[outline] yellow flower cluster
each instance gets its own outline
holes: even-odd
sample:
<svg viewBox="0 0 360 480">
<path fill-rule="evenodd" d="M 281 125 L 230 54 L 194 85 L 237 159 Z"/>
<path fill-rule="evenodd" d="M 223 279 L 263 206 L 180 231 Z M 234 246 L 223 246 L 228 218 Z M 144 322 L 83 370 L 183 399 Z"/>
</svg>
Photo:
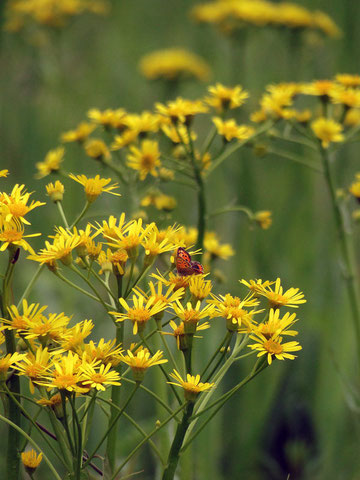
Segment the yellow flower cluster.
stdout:
<svg viewBox="0 0 360 480">
<path fill-rule="evenodd" d="M 340 143 L 346 140 L 346 131 L 360 125 L 360 75 L 338 74 L 331 80 L 318 80 L 307 83 L 285 83 L 268 86 L 260 101 L 260 110 L 254 112 L 251 116 L 251 120 L 256 123 L 262 123 L 270 119 L 275 122 L 282 120 L 288 121 L 306 135 L 313 134 L 319 141 L 324 149 L 328 148 L 333 143 Z M 301 105 L 305 105 L 305 96 L 318 100 L 313 108 L 301 109 Z"/>
<path fill-rule="evenodd" d="M 258 27 L 272 26 L 273 27 L 286 27 L 290 29 L 309 29 L 319 31 L 331 37 L 338 37 L 341 33 L 339 29 L 332 19 L 325 13 L 321 11 L 316 11 L 312 12 L 304 7 L 295 3 L 285 2 L 277 3 L 265 0 L 215 0 L 215 1 L 195 6 L 191 11 L 192 17 L 198 22 L 206 23 L 218 25 L 222 32 L 230 33 L 237 29 L 247 26 L 254 25 Z"/>
<path fill-rule="evenodd" d="M 68 24 L 71 18 L 82 14 L 88 12 L 95 14 L 102 15 L 107 13 L 109 9 L 109 3 L 105 0 L 64 0 L 60 1 L 54 0 L 11 0 L 7 2 L 6 11 L 6 17 L 5 29 L 11 32 L 17 32 L 26 27 L 30 27 L 34 24 L 56 28 L 62 28 Z"/>
<path fill-rule="evenodd" d="M 183 78 L 195 78 L 201 81 L 208 81 L 210 74 L 210 68 L 202 58 L 186 50 L 179 48 L 173 48 L 151 52 L 146 55 L 140 60 L 139 67 L 141 73 L 147 78 L 151 80 L 157 79 L 161 79 L 173 81 Z"/>
</svg>

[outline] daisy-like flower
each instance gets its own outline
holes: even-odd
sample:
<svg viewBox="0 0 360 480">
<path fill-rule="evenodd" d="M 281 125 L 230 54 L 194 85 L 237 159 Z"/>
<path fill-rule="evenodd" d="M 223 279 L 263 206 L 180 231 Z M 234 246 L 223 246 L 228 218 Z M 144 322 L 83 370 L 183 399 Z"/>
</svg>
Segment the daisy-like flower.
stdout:
<svg viewBox="0 0 360 480">
<path fill-rule="evenodd" d="M 230 244 L 221 244 L 217 236 L 216 232 L 205 232 L 204 243 L 204 247 L 206 251 L 205 259 L 209 259 L 213 260 L 219 258 L 226 260 L 231 256 L 233 256 L 235 253 Z"/>
<path fill-rule="evenodd" d="M 31 449 L 31 450 L 24 452 L 21 453 L 21 459 L 24 466 L 27 472 L 31 477 L 32 475 L 40 464 L 43 456 L 41 452 L 38 455 L 35 450 Z"/>
<path fill-rule="evenodd" d="M 213 122 L 217 129 L 218 134 L 224 137 L 225 141 L 229 142 L 233 139 L 238 139 L 236 140 L 242 141 L 246 140 L 253 135 L 255 130 L 251 127 L 244 125 L 238 125 L 234 119 L 223 120 L 219 117 L 213 117 Z"/>
<path fill-rule="evenodd" d="M 2 318 L 1 320 L 6 324 L 6 328 L 16 330 L 21 332 L 27 330 L 31 322 L 35 322 L 41 319 L 43 312 L 49 307 L 45 306 L 40 306 L 40 304 L 36 304 L 34 303 L 29 305 L 26 299 L 23 299 L 22 304 L 22 313 L 18 310 L 17 306 L 13 305 L 7 308 L 10 316 L 9 320 Z"/>
<path fill-rule="evenodd" d="M 106 386 L 110 385 L 121 386 L 119 373 L 113 370 L 109 371 L 112 365 L 109 363 L 106 365 L 103 364 L 98 368 L 90 364 L 86 364 L 80 367 L 80 369 L 82 372 L 82 384 L 91 388 L 96 388 L 96 390 L 105 391 Z"/>
<path fill-rule="evenodd" d="M 138 171 L 140 180 L 145 180 L 148 174 L 156 177 L 158 176 L 158 172 L 156 168 L 161 166 L 159 146 L 157 141 L 149 140 L 146 139 L 141 142 L 140 148 L 134 146 L 130 146 L 130 153 L 127 157 L 127 165 L 131 168 Z"/>
<path fill-rule="evenodd" d="M 152 277 L 161 282 L 166 286 L 171 287 L 169 286 L 173 286 L 174 290 L 175 291 L 181 288 L 185 289 L 189 284 L 191 277 L 191 275 L 184 276 L 175 274 L 172 272 L 169 273 L 169 276 L 167 280 L 158 270 L 158 274 L 151 274 Z"/>
<path fill-rule="evenodd" d="M 194 299 L 195 299 L 199 301 L 203 300 L 209 296 L 211 292 L 213 286 L 211 280 L 205 280 L 203 275 L 197 275 L 195 276 L 191 276 L 191 278 L 189 284 L 189 289 Z"/>
<path fill-rule="evenodd" d="M 273 290 L 271 286 L 264 286 L 259 293 L 268 299 L 271 307 L 275 309 L 284 306 L 296 308 L 301 304 L 306 303 L 303 293 L 299 291 L 299 288 L 291 288 L 285 291 L 281 285 L 281 281 L 278 277 L 275 283 Z"/>
<path fill-rule="evenodd" d="M 103 126 L 107 130 L 112 128 L 116 128 L 120 130 L 125 128 L 126 122 L 127 112 L 123 109 L 111 110 L 113 109 L 107 109 L 103 111 L 93 108 L 88 111 L 88 117 L 95 123 Z"/>
<path fill-rule="evenodd" d="M 272 211 L 268 211 L 264 210 L 266 211 L 261 211 L 255 212 L 254 217 L 255 222 L 263 229 L 265 230 L 269 228 L 272 224 L 272 220 L 271 215 L 272 217 Z"/>
<path fill-rule="evenodd" d="M 341 84 L 345 87 L 360 87 L 360 75 L 356 74 L 337 74 L 335 77 L 336 81 Z"/>
<path fill-rule="evenodd" d="M 173 331 L 174 332 L 167 332 L 161 331 L 162 334 L 166 335 L 170 335 L 175 337 L 178 350 L 185 350 L 189 348 L 187 339 L 186 339 L 184 323 L 182 321 L 179 325 L 175 322 L 172 319 L 169 324 Z M 196 325 L 196 332 L 210 328 L 209 322 L 204 322 Z M 201 337 L 194 335 L 194 338 L 201 338 Z"/>
<path fill-rule="evenodd" d="M 46 191 L 48 196 L 50 197 L 51 201 L 55 203 L 63 200 L 64 190 L 64 185 L 58 180 L 57 179 L 53 185 L 53 183 L 49 183 L 46 187 Z"/>
<path fill-rule="evenodd" d="M 58 147 L 57 149 L 50 150 L 45 157 L 44 161 L 36 163 L 36 167 L 38 171 L 36 178 L 42 178 L 52 173 L 60 170 L 61 163 L 63 162 L 63 158 L 66 150 L 62 147 Z"/>
<path fill-rule="evenodd" d="M 202 113 L 206 113 L 208 111 L 208 107 L 200 100 L 193 101 L 179 97 L 176 100 L 167 102 L 167 104 L 165 105 L 158 103 L 155 105 L 156 109 L 163 117 L 167 118 L 175 125 L 179 122 L 188 125 L 191 123 L 195 115 Z"/>
<path fill-rule="evenodd" d="M 46 375 L 43 380 L 36 382 L 40 385 L 50 388 L 56 388 L 59 390 L 65 390 L 71 392 L 82 393 L 87 392 L 90 388 L 82 388 L 81 385 L 82 373 L 80 370 L 81 361 L 78 355 L 69 351 L 67 354 L 53 360 L 53 365 L 54 369 L 50 375 Z"/>
<path fill-rule="evenodd" d="M 257 358 L 267 354 L 267 361 L 270 366 L 274 357 L 279 360 L 292 359 L 296 358 L 296 355 L 289 353 L 303 349 L 298 342 L 294 341 L 282 343 L 282 337 L 276 335 L 270 338 L 260 333 L 255 334 L 257 335 L 250 335 L 251 339 L 257 342 L 253 344 L 247 346 L 253 350 L 258 351 Z"/>
<path fill-rule="evenodd" d="M 126 118 L 126 125 L 130 131 L 136 132 L 138 136 L 141 135 L 145 135 L 150 132 L 157 132 L 159 128 L 159 119 L 158 115 L 154 115 L 152 112 L 144 111 L 139 114 L 128 114 Z"/>
<path fill-rule="evenodd" d="M 112 151 L 116 151 L 121 149 L 129 145 L 135 141 L 138 138 L 139 134 L 137 130 L 126 129 L 121 135 L 116 135 L 112 144 L 111 145 L 111 149 Z"/>
<path fill-rule="evenodd" d="M 149 234 L 149 233 L 153 231 L 154 225 L 153 223 L 149 224 L 143 227 L 142 220 L 140 217 L 140 219 L 131 221 L 122 227 L 118 227 L 114 226 L 111 232 L 114 236 L 109 237 L 112 241 L 108 242 L 108 246 L 124 250 L 128 253 L 129 257 L 137 256 L 137 248 L 144 240 Z M 104 233 L 105 238 L 109 236 Z"/>
<path fill-rule="evenodd" d="M 226 319 L 226 327 L 231 332 L 239 332 L 241 328 L 245 328 L 245 330 L 251 329 L 254 322 L 253 316 L 264 311 L 255 309 L 259 304 L 258 299 L 251 293 L 241 300 L 239 297 L 234 297 L 229 294 L 216 296 L 212 295 L 213 300 L 207 301 L 215 307 L 215 310 L 212 317 L 219 316 Z M 250 311 L 249 308 L 253 308 Z"/>
<path fill-rule="evenodd" d="M 108 148 L 102 139 L 90 139 L 84 144 L 84 148 L 87 155 L 92 158 L 99 161 L 105 161 L 109 159 L 110 157 L 110 153 Z"/>
<path fill-rule="evenodd" d="M 162 132 L 169 138 L 174 145 L 183 144 L 188 145 L 190 141 L 188 129 L 185 125 L 181 123 L 176 126 L 172 124 L 167 125 L 163 125 L 161 128 Z M 192 141 L 195 141 L 197 137 L 196 133 L 193 131 L 191 131 L 190 134 Z"/>
<path fill-rule="evenodd" d="M 56 267 L 56 261 L 59 260 L 65 265 L 70 265 L 72 261 L 72 251 L 81 243 L 81 239 L 79 235 L 74 234 L 70 231 L 66 230 L 62 227 L 57 228 L 57 234 L 53 238 L 53 244 L 45 240 L 45 248 L 41 249 L 39 253 L 28 256 L 27 258 L 38 262 L 41 264 L 46 264 L 51 269 Z"/>
<path fill-rule="evenodd" d="M 249 289 L 254 295 L 254 297 L 257 297 L 263 289 L 275 283 L 274 281 L 262 281 L 262 279 L 251 280 L 247 281 L 243 279 L 239 281 L 242 284 L 249 288 Z"/>
<path fill-rule="evenodd" d="M 210 316 L 211 318 L 215 311 L 215 305 L 211 304 L 207 305 L 201 309 L 201 303 L 199 300 L 196 304 L 194 308 L 190 302 L 187 303 L 185 308 L 179 301 L 177 301 L 173 303 L 172 302 L 171 306 L 177 316 L 184 322 L 185 332 L 186 333 L 194 334 L 196 330 L 196 327 L 199 321 Z"/>
<path fill-rule="evenodd" d="M 275 337 L 281 335 L 297 336 L 298 332 L 290 329 L 297 321 L 295 313 L 291 314 L 288 312 L 280 319 L 280 309 L 270 309 L 269 316 L 268 320 L 264 323 L 261 323 L 253 327 L 252 334 L 256 335 L 260 333 L 267 338 Z"/>
<path fill-rule="evenodd" d="M 30 225 L 30 223 L 24 218 L 27 213 L 36 208 L 45 204 L 44 202 L 36 201 L 32 201 L 28 206 L 28 201 L 31 193 L 24 191 L 25 185 L 20 185 L 16 184 L 9 195 L 4 192 L 1 194 L 0 201 L 0 208 L 2 212 L 5 217 L 5 221 L 8 222 L 13 219 L 16 219 L 20 221 L 25 224 Z"/>
<path fill-rule="evenodd" d="M 116 366 L 121 361 L 120 355 L 123 351 L 120 345 L 116 345 L 116 340 L 114 339 L 106 342 L 102 337 L 96 345 L 92 340 L 87 344 L 82 345 L 78 350 L 77 353 L 82 355 L 84 351 L 90 363 L 95 360 L 101 361 L 102 364 Z"/>
<path fill-rule="evenodd" d="M 165 292 L 163 289 L 164 284 L 159 281 L 156 286 L 151 280 L 148 284 L 148 286 L 150 289 L 150 294 L 146 295 L 140 288 L 136 287 L 132 290 L 137 294 L 140 294 L 147 298 L 151 297 L 155 298 L 155 303 L 160 301 L 166 304 L 171 304 L 169 303 L 175 302 L 179 300 L 183 297 L 185 292 L 184 288 L 175 289 L 175 285 L 171 285 Z"/>
<path fill-rule="evenodd" d="M 159 241 L 159 231 L 155 224 L 153 224 L 153 228 L 144 239 L 141 244 L 145 250 L 145 255 L 149 258 L 144 260 L 151 263 L 156 257 L 162 253 L 174 250 L 176 245 L 172 243 L 170 239 L 166 237 Z"/>
<path fill-rule="evenodd" d="M 338 88 L 333 90 L 330 94 L 331 100 L 334 104 L 341 104 L 348 108 L 360 108 L 360 90 L 355 88 Z"/>
<path fill-rule="evenodd" d="M 322 101 L 329 101 L 331 92 L 338 87 L 333 81 L 329 80 L 318 80 L 312 82 L 308 84 L 303 85 L 302 90 L 302 94 L 312 95 L 320 97 Z"/>
<path fill-rule="evenodd" d="M 13 368 L 16 363 L 22 360 L 26 355 L 15 352 L 16 353 L 10 354 L 10 353 L 4 356 L 0 357 L 0 379 L 1 381 L 5 381 L 7 376 L 7 373 L 10 368 Z"/>
<path fill-rule="evenodd" d="M 62 402 L 62 398 L 60 393 L 56 393 L 49 398 L 45 397 L 43 397 L 36 401 L 36 403 L 44 407 L 50 407 L 54 412 L 57 418 L 61 420 L 64 416 L 64 414 Z M 67 401 L 67 398 L 65 398 L 65 401 Z"/>
<path fill-rule="evenodd" d="M 148 194 L 142 198 L 140 205 L 146 207 L 152 205 L 157 209 L 169 212 L 173 210 L 177 207 L 177 202 L 175 198 L 164 194 L 159 191 L 153 192 Z"/>
<path fill-rule="evenodd" d="M 181 387 L 183 388 L 184 392 L 185 399 L 190 402 L 195 402 L 199 393 L 207 391 L 214 387 L 215 383 L 204 383 L 200 382 L 200 375 L 192 376 L 194 375 L 187 374 L 186 379 L 187 380 L 183 380 L 180 374 L 175 370 L 169 375 L 177 382 L 167 382 L 170 384 Z"/>
<path fill-rule="evenodd" d="M 95 130 L 96 126 L 92 124 L 85 122 L 81 122 L 76 128 L 76 129 L 65 132 L 61 135 L 61 141 L 64 143 L 73 142 L 77 142 L 81 144 L 85 142 L 93 131 Z"/>
<path fill-rule="evenodd" d="M 91 333 L 94 326 L 92 320 L 86 320 L 79 322 L 73 327 L 64 332 L 59 341 L 61 349 L 59 352 L 71 350 L 76 351 L 78 347 L 83 345 L 84 339 L 88 337 Z"/>
<path fill-rule="evenodd" d="M 171 49 L 159 50 L 146 55 L 140 60 L 139 67 L 142 74 L 147 78 L 151 80 L 156 79 L 173 80 L 183 78 L 193 77 L 205 82 L 210 74 L 210 69 L 206 62 L 200 57 L 186 50 L 178 48 L 173 48 Z"/>
<path fill-rule="evenodd" d="M 18 375 L 23 375 L 29 377 L 30 390 L 33 395 L 34 393 L 34 383 L 43 377 L 47 374 L 51 367 L 50 354 L 47 348 L 43 349 L 41 346 L 36 348 L 35 354 L 30 352 L 25 355 L 20 361 L 18 361 L 14 367 L 18 372 Z"/>
<path fill-rule="evenodd" d="M 210 96 L 205 99 L 206 103 L 213 107 L 220 112 L 226 111 L 228 109 L 234 109 L 239 107 L 244 104 L 245 100 L 250 96 L 247 91 L 243 90 L 242 86 L 238 85 L 234 87 L 227 87 L 219 83 L 214 86 L 210 86 L 208 89 Z"/>
<path fill-rule="evenodd" d="M 163 358 L 163 351 L 158 351 L 151 357 L 148 349 L 144 347 L 140 347 L 134 352 L 130 351 L 132 350 L 127 350 L 127 355 L 121 354 L 121 359 L 125 364 L 129 365 L 132 370 L 134 377 L 135 381 L 139 382 L 139 383 L 143 380 L 146 370 L 152 366 L 159 365 L 167 362 L 168 360 Z"/>
<path fill-rule="evenodd" d="M 24 235 L 24 227 L 21 221 L 15 218 L 8 222 L 4 218 L 3 216 L 0 216 L 0 241 L 3 242 L 0 248 L 0 251 L 4 251 L 10 246 L 15 245 L 22 248 L 27 251 L 33 254 L 35 253 L 33 249 L 30 244 L 24 239 L 42 235 L 39 233 Z"/>
<path fill-rule="evenodd" d="M 53 340 L 58 341 L 61 339 L 71 318 L 67 316 L 63 313 L 55 314 L 57 313 L 52 313 L 47 316 L 42 315 L 34 318 L 28 321 L 27 329 L 24 333 L 25 338 L 30 339 L 37 339 L 44 345 Z"/>
<path fill-rule="evenodd" d="M 142 332 L 145 327 L 147 322 L 154 316 L 165 309 L 167 305 L 166 303 L 151 296 L 147 298 L 140 294 L 133 295 L 132 301 L 132 307 L 122 298 L 118 299 L 125 311 L 124 313 L 114 312 L 108 312 L 115 316 L 116 321 L 123 321 L 127 319 L 133 323 L 133 333 L 135 336 L 138 332 Z"/>
<path fill-rule="evenodd" d="M 311 122 L 311 127 L 316 137 L 321 141 L 323 148 L 328 148 L 331 142 L 341 142 L 345 139 L 342 133 L 342 125 L 333 120 L 328 118 L 321 117 Z"/>
<path fill-rule="evenodd" d="M 357 126 L 360 124 L 360 109 L 350 108 L 346 113 L 344 120 L 344 125 L 352 127 Z"/>
<path fill-rule="evenodd" d="M 119 187 L 117 183 L 107 186 L 111 181 L 111 178 L 101 178 L 100 175 L 97 175 L 93 178 L 88 178 L 84 175 L 79 175 L 69 174 L 69 177 L 80 184 L 84 186 L 84 188 L 87 200 L 90 203 L 94 202 L 102 192 L 110 193 L 117 196 L 121 196 L 121 194 L 111 191 Z"/>
</svg>

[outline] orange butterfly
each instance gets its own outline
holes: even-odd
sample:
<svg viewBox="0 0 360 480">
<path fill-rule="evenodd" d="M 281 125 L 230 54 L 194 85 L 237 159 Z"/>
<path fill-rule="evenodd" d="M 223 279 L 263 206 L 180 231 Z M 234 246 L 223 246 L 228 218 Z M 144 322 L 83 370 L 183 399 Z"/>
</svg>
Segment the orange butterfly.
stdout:
<svg viewBox="0 0 360 480">
<path fill-rule="evenodd" d="M 191 261 L 191 256 L 184 248 L 180 247 L 177 250 L 175 262 L 177 271 L 180 276 L 183 276 L 195 274 L 203 274 L 204 270 L 203 265 L 199 262 L 195 261 Z"/>
</svg>

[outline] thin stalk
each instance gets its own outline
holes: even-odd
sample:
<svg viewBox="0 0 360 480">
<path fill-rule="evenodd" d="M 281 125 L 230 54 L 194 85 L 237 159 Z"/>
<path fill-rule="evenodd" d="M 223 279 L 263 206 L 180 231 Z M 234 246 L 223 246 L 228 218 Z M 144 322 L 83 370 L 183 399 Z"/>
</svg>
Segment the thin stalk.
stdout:
<svg viewBox="0 0 360 480">
<path fill-rule="evenodd" d="M 84 206 L 84 207 L 78 216 L 70 226 L 69 228 L 71 229 L 79 223 L 79 222 L 84 216 L 89 208 L 91 204 L 91 203 L 87 201 Z"/>
<path fill-rule="evenodd" d="M 69 402 L 71 406 L 73 414 L 73 423 L 76 427 L 75 438 L 77 439 L 76 464 L 75 475 L 76 473 L 76 480 L 80 480 L 83 454 L 82 432 L 81 427 L 75 406 L 75 394 L 69 398 Z"/>
<path fill-rule="evenodd" d="M 242 206 L 238 206 L 234 205 L 236 206 L 230 206 L 218 209 L 208 215 L 210 217 L 212 217 L 226 213 L 238 212 L 242 212 L 243 213 L 247 216 L 250 221 L 252 221 L 254 215 L 249 208 Z"/>
<path fill-rule="evenodd" d="M 156 321 L 157 326 L 157 330 L 159 333 L 161 340 L 161 341 L 172 364 L 174 368 L 178 371 L 179 371 L 179 369 L 170 348 L 169 347 L 164 335 L 162 332 L 162 326 L 161 321 Z"/>
<path fill-rule="evenodd" d="M 135 280 L 131 287 L 126 293 L 124 298 L 126 299 L 131 292 L 134 287 L 138 284 L 147 273 L 152 266 L 153 265 L 153 261 L 152 263 L 148 265 L 143 267 L 137 278 Z"/>
<path fill-rule="evenodd" d="M 184 452 L 187 448 L 205 427 L 212 419 L 229 399 L 242 387 L 244 386 L 251 380 L 267 367 L 267 363 L 254 373 L 244 379 L 240 384 L 235 387 L 229 392 L 223 396 L 221 402 L 220 400 L 219 405 L 216 409 L 187 441 L 182 448 L 180 453 Z M 206 410 L 207 410 L 211 407 L 209 406 Z M 214 406 L 214 404 L 211 405 Z"/>
<path fill-rule="evenodd" d="M 331 156 L 326 149 L 321 147 L 321 155 L 324 168 L 324 174 L 330 195 L 333 212 L 338 234 L 342 259 L 344 266 L 344 276 L 349 297 L 352 314 L 353 325 L 356 339 L 358 363 L 360 369 L 360 310 L 359 287 L 359 280 L 356 268 L 356 261 L 353 240 L 353 234 L 350 219 L 346 218 L 346 212 L 342 209 L 336 194 L 336 185 L 331 166 Z"/>
<path fill-rule="evenodd" d="M 227 340 L 231 332 L 227 331 L 223 339 L 220 343 L 219 345 L 205 367 L 203 371 L 200 376 L 200 378 L 203 378 L 204 375 L 220 351 L 224 344 Z"/>
<path fill-rule="evenodd" d="M 62 420 L 62 423 L 64 427 L 69 445 L 73 456 L 76 454 L 74 445 L 69 428 L 68 422 L 68 418 L 66 408 L 66 399 L 65 394 L 61 391 L 62 406 L 63 410 L 64 416 Z"/>
<path fill-rule="evenodd" d="M 295 163 L 297 163 L 307 167 L 308 168 L 319 173 L 323 173 L 323 169 L 320 167 L 312 164 L 303 160 L 303 158 L 297 156 L 289 152 L 273 148 L 272 148 L 268 150 L 268 154 L 273 154 L 291 161 Z"/>
<path fill-rule="evenodd" d="M 221 154 L 214 160 L 206 172 L 204 172 L 204 176 L 207 177 L 231 155 L 244 145 L 248 143 L 260 135 L 264 133 L 272 127 L 274 123 L 273 121 L 268 121 L 270 122 L 265 122 L 263 126 L 256 131 L 252 136 L 245 140 L 241 142 L 236 143 L 232 146 L 226 149 L 226 151 Z"/>
<path fill-rule="evenodd" d="M 7 458 L 6 463 L 7 478 L 10 480 L 17 480 L 19 476 L 20 468 L 19 458 L 20 436 L 18 429 L 8 428 Z M 8 308 L 10 304 L 10 297 L 12 284 L 12 280 L 15 264 L 13 260 L 16 254 L 16 250 L 9 249 L 9 256 L 7 268 L 3 281 L 3 285 L 1 295 L 1 308 L 3 318 L 9 319 Z M 20 428 L 21 424 L 21 411 L 17 403 L 22 403 L 13 401 L 13 398 L 9 399 L 8 412 L 9 420 L 15 424 Z M 5 329 L 5 336 L 6 350 L 7 354 L 12 354 L 16 352 L 16 344 L 14 331 Z M 20 388 L 20 380 L 18 375 L 11 375 L 8 381 L 8 387 L 10 391 L 16 395 L 21 393 Z"/>
<path fill-rule="evenodd" d="M 110 480 L 115 480 L 118 474 L 126 464 L 136 453 L 142 446 L 144 444 L 154 435 L 158 432 L 165 426 L 182 410 L 187 406 L 187 403 L 183 403 L 177 410 L 164 421 L 159 425 L 154 428 L 142 441 L 137 444 L 137 445 L 130 453 L 119 467 L 118 467 L 113 475 Z"/>
<path fill-rule="evenodd" d="M 57 480 L 62 480 L 61 478 L 58 474 L 56 470 L 46 455 L 30 436 L 16 424 L 14 423 L 10 420 L 0 415 L 0 420 L 4 421 L 6 423 L 20 434 L 24 436 L 32 445 L 37 451 L 42 452 L 44 460 L 48 465 L 54 476 Z M 5 477 L 9 480 L 15 477 Z"/>
<path fill-rule="evenodd" d="M 68 229 L 69 227 L 69 225 L 63 209 L 61 201 L 57 201 L 56 204 L 63 222 L 66 228 Z"/>
<path fill-rule="evenodd" d="M 117 413 L 113 418 L 108 427 L 106 431 L 99 442 L 98 443 L 93 451 L 93 453 L 89 456 L 87 460 L 83 466 L 84 469 L 96 454 L 98 450 L 106 439 L 116 424 L 118 420 L 132 399 L 136 392 L 139 386 L 139 384 L 137 383 L 123 406 Z"/>
<path fill-rule="evenodd" d="M 178 425 L 172 445 L 169 454 L 167 464 L 162 477 L 162 480 L 173 480 L 178 462 L 179 460 L 180 450 L 182 446 L 185 435 L 190 423 L 190 419 L 194 408 L 194 402 L 189 402 L 186 407 L 183 416 L 182 422 Z"/>
<path fill-rule="evenodd" d="M 28 284 L 21 297 L 17 305 L 17 308 L 21 308 L 20 307 L 22 303 L 23 299 L 27 298 L 36 282 L 45 267 L 45 265 L 39 265 L 35 273 L 32 278 Z"/>
<path fill-rule="evenodd" d="M 221 355 L 216 364 L 208 375 L 205 381 L 205 383 L 209 381 L 223 361 L 226 355 L 227 351 L 228 348 L 231 342 L 234 332 L 228 332 L 229 334 L 227 337 L 227 339 L 224 346 L 224 350 Z"/>
<path fill-rule="evenodd" d="M 108 424 L 108 436 L 106 448 L 106 456 L 108 460 L 111 471 L 113 471 L 115 467 L 117 447 L 117 429 L 111 427 L 116 423 L 116 422 L 119 417 L 119 413 L 115 409 L 120 405 L 121 395 L 121 387 L 113 385 L 111 391 L 111 401 L 113 406 L 110 411 L 110 416 Z M 124 323 L 120 322 L 116 328 L 116 345 L 123 344 L 124 336 Z M 133 396 L 138 386 L 138 384 L 136 384 L 132 394 Z M 121 374 L 121 364 L 117 369 L 118 373 Z M 121 410 L 123 411 L 125 407 Z"/>
</svg>

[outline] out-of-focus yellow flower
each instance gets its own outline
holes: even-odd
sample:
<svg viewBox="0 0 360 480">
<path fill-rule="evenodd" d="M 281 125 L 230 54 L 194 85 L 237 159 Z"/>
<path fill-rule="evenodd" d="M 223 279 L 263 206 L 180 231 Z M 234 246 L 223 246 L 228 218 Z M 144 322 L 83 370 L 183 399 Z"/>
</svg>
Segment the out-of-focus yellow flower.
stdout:
<svg viewBox="0 0 360 480">
<path fill-rule="evenodd" d="M 205 233 L 204 241 L 205 255 L 207 260 L 212 259 L 220 258 L 226 260 L 231 256 L 233 256 L 235 253 L 233 249 L 230 244 L 221 244 L 216 233 L 217 232 L 209 232 L 209 231 Z"/>
<path fill-rule="evenodd" d="M 349 108 L 360 108 L 360 90 L 355 88 L 348 88 L 342 87 L 333 90 L 330 94 L 331 101 L 335 104 L 341 104 Z"/>
<path fill-rule="evenodd" d="M 52 183 L 48 183 L 50 184 L 46 185 L 46 190 L 47 194 L 54 203 L 58 202 L 63 200 L 64 189 L 64 185 L 59 181 L 57 179 L 54 184 Z"/>
<path fill-rule="evenodd" d="M 156 79 L 175 80 L 185 78 L 195 78 L 201 81 L 208 81 L 210 74 L 210 68 L 206 62 L 199 56 L 184 49 L 178 48 L 173 48 L 171 49 L 159 50 L 146 55 L 140 60 L 139 67 L 142 74 L 147 78 L 152 80 Z"/>
<path fill-rule="evenodd" d="M 255 222 L 263 229 L 269 229 L 272 224 L 272 220 L 271 215 L 272 217 L 272 211 L 268 211 L 264 210 L 266 211 L 261 211 L 255 212 L 254 217 Z"/>
<path fill-rule="evenodd" d="M 64 143 L 77 142 L 81 144 L 86 140 L 87 140 L 91 133 L 95 130 L 96 126 L 92 124 L 85 122 L 81 122 L 76 128 L 76 129 L 65 132 L 61 135 L 61 141 Z"/>
<path fill-rule="evenodd" d="M 331 119 L 323 117 L 321 117 L 311 122 L 311 127 L 316 137 L 321 141 L 323 148 L 328 148 L 331 142 L 341 142 L 345 139 L 342 133 L 342 125 Z"/>
<path fill-rule="evenodd" d="M 127 165 L 131 168 L 138 171 L 140 180 L 145 180 L 148 174 L 157 177 L 158 175 L 157 167 L 160 167 L 161 164 L 160 159 L 160 153 L 158 143 L 157 141 L 149 140 L 146 139 L 141 142 L 140 148 L 134 146 L 130 146 L 130 153 L 127 157 Z"/>
<path fill-rule="evenodd" d="M 0 178 L 3 177 L 7 177 L 9 175 L 9 171 L 6 169 L 2 169 L 4 170 L 0 170 Z"/>
<path fill-rule="evenodd" d="M 110 153 L 107 146 L 106 145 L 103 140 L 99 139 L 89 139 L 84 145 L 85 151 L 88 156 L 95 159 L 95 160 L 104 161 L 108 160 L 110 157 Z"/>
<path fill-rule="evenodd" d="M 233 139 L 238 139 L 236 140 L 242 141 L 246 140 L 253 135 L 255 130 L 251 127 L 244 125 L 238 125 L 234 119 L 223 120 L 219 117 L 213 117 L 213 121 L 217 129 L 218 134 L 222 136 L 229 142 Z"/>
<path fill-rule="evenodd" d="M 193 119 L 195 115 L 208 112 L 208 108 L 201 100 L 197 100 L 193 101 L 179 97 L 174 101 L 170 101 L 165 105 L 157 102 L 155 106 L 160 115 L 164 116 L 166 118 L 170 119 L 173 124 L 177 124 L 178 122 L 185 123 L 189 125 Z"/>
<path fill-rule="evenodd" d="M 117 183 L 107 186 L 111 181 L 111 178 L 101 178 L 100 175 L 97 175 L 93 178 L 88 178 L 84 175 L 79 175 L 69 174 L 70 178 L 84 186 L 84 188 L 87 200 L 90 203 L 94 202 L 98 197 L 98 196 L 104 192 L 106 193 L 110 193 L 117 196 L 121 196 L 121 194 L 111 191 L 120 186 Z"/>
<path fill-rule="evenodd" d="M 205 98 L 205 102 L 216 109 L 217 111 L 222 112 L 228 109 L 234 109 L 239 107 L 244 104 L 245 100 L 250 96 L 247 91 L 243 90 L 242 86 L 238 85 L 234 87 L 227 87 L 219 83 L 214 86 L 207 87 L 211 96 Z"/>
<path fill-rule="evenodd" d="M 352 127 L 357 126 L 360 124 L 360 110 L 355 108 L 350 108 L 346 113 L 344 121 L 344 125 Z"/>
<path fill-rule="evenodd" d="M 120 108 L 116 110 L 108 109 L 101 111 L 97 109 L 93 108 L 88 111 L 88 117 L 95 123 L 101 125 L 106 129 L 117 128 L 115 129 L 121 130 L 125 128 L 126 124 L 127 112 L 123 109 Z"/>
<path fill-rule="evenodd" d="M 57 149 L 51 150 L 47 153 L 43 162 L 35 163 L 39 173 L 36 174 L 36 178 L 42 178 L 52 173 L 60 170 L 60 166 L 63 161 L 63 158 L 66 150 L 62 147 L 58 147 Z"/>
<path fill-rule="evenodd" d="M 166 195 L 159 191 L 153 191 L 144 196 L 141 201 L 140 206 L 146 207 L 151 205 L 155 206 L 156 209 L 161 210 L 168 211 L 172 211 L 177 205 L 176 198 Z"/>
<path fill-rule="evenodd" d="M 341 84 L 345 87 L 360 87 L 360 75 L 356 74 L 337 74 L 335 77 L 336 81 Z"/>
</svg>

